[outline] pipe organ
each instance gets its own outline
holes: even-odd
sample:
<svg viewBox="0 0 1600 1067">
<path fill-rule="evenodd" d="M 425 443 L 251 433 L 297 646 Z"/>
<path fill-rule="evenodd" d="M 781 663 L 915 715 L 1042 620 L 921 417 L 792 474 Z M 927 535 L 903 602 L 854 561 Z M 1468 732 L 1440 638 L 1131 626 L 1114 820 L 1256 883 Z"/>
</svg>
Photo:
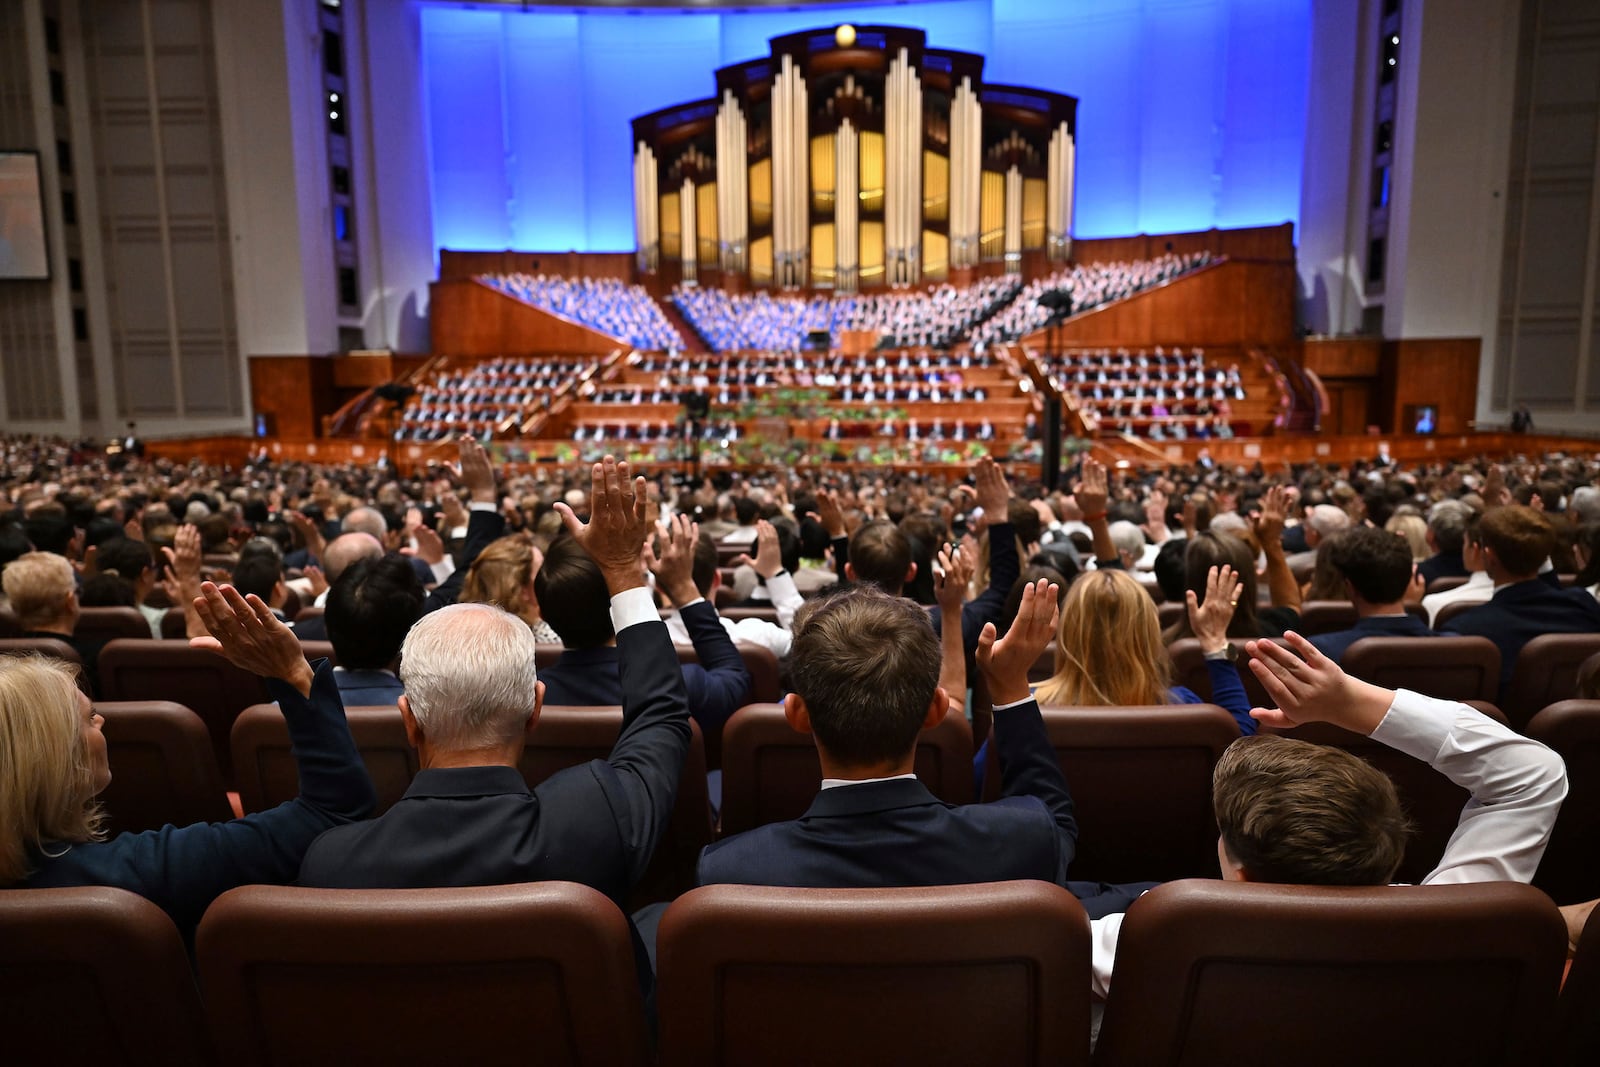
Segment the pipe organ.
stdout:
<svg viewBox="0 0 1600 1067">
<path fill-rule="evenodd" d="M 1076 99 L 1056 92 L 983 82 L 983 56 L 928 47 L 922 30 L 865 25 L 851 37 L 830 27 L 773 38 L 769 56 L 716 70 L 717 96 L 641 116 L 633 121 L 635 230 L 639 271 L 671 282 L 849 291 L 971 278 L 1070 258 L 1076 151 Z"/>
</svg>

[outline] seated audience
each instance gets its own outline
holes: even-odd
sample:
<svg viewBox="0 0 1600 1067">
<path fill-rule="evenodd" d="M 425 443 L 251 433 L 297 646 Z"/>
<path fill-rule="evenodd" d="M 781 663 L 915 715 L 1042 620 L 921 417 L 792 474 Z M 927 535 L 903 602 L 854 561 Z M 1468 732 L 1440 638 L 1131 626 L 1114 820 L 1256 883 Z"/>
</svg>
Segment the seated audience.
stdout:
<svg viewBox="0 0 1600 1067">
<path fill-rule="evenodd" d="M 0 583 L 20 625 L 22 638 L 59 640 L 71 646 L 83 662 L 83 676 L 92 693 L 98 693 L 98 656 L 105 642 L 75 637 L 76 625 L 81 612 L 74 568 L 64 557 L 50 552 L 34 551 L 23 555 L 6 565 L 0 576 Z"/>
<path fill-rule="evenodd" d="M 1241 581 L 1237 606 L 1228 625 L 1228 637 L 1279 637 L 1299 623 L 1300 590 L 1290 570 L 1280 540 L 1288 499 L 1282 488 L 1275 486 L 1262 497 L 1260 513 L 1251 530 L 1267 562 L 1266 576 L 1269 583 L 1270 607 L 1258 609 L 1256 560 L 1250 544 L 1234 536 L 1207 531 L 1185 539 L 1184 566 L 1186 593 L 1205 601 L 1211 569 L 1225 565 L 1232 568 Z M 1163 633 L 1163 640 L 1169 644 L 1178 639 L 1194 636 L 1192 622 L 1187 613 Z"/>
<path fill-rule="evenodd" d="M 1422 620 L 1405 611 L 1406 596 L 1421 582 L 1406 541 L 1396 534 L 1370 527 L 1353 527 L 1328 540 L 1324 548 L 1335 571 L 1342 577 L 1345 593 L 1356 609 L 1359 621 L 1351 629 L 1311 636 L 1309 640 L 1321 653 L 1338 664 L 1349 647 L 1367 636 L 1431 637 L 1436 635 Z"/>
<path fill-rule="evenodd" d="M 780 659 L 789 653 L 793 636 L 789 628 L 797 610 L 803 602 L 790 573 L 782 567 L 777 530 L 763 519 L 757 525 L 756 557 L 741 556 L 741 562 L 753 568 L 771 595 L 770 604 L 775 608 L 778 618 L 776 623 L 754 618 L 732 620 L 718 615 L 718 620 L 733 642 L 747 642 L 768 648 Z M 720 585 L 717 547 L 704 532 L 697 536 L 692 569 L 692 580 L 702 599 L 711 604 Z M 679 609 L 674 608 L 666 617 L 669 632 L 676 644 L 693 644 L 692 635 Z"/>
<path fill-rule="evenodd" d="M 536 577 L 544 562 L 544 556 L 529 534 L 508 535 L 493 542 L 481 552 L 468 569 L 460 599 L 462 603 L 490 604 L 518 617 L 527 623 L 537 642 L 545 644 L 560 644 L 560 637 L 541 616 L 536 589 Z"/>
<path fill-rule="evenodd" d="M 99 573 L 115 575 L 129 586 L 133 594 L 133 605 L 139 610 L 151 627 L 152 639 L 161 637 L 161 623 L 167 609 L 152 607 L 145 601 L 156 586 L 156 575 L 149 548 L 144 542 L 118 536 L 101 543 L 97 548 L 96 567 Z"/>
<path fill-rule="evenodd" d="M 1574 587 L 1586 590 L 1593 596 L 1600 600 L 1600 521 L 1593 521 L 1585 524 L 1578 529 L 1574 552 L 1578 568 L 1574 582 Z"/>
<path fill-rule="evenodd" d="M 1330 504 L 1319 504 L 1308 508 L 1302 525 L 1308 550 L 1287 557 L 1291 570 L 1309 569 L 1314 566 L 1317 557 L 1319 544 L 1325 539 L 1346 529 L 1352 524 L 1347 511 Z"/>
<path fill-rule="evenodd" d="M 0 797 L 0 887 L 39 888 L 102 885 L 125 889 L 155 902 L 189 937 L 212 899 L 243 884 L 281 884 L 294 880 L 307 847 L 326 829 L 369 816 L 375 804 L 374 792 L 347 725 L 327 661 L 308 665 L 298 641 L 257 598 L 245 599 L 230 587 L 206 584 L 196 609 L 212 637 L 194 642 L 215 649 L 239 666 L 262 676 L 286 718 L 299 773 L 300 797 L 272 809 L 229 822 L 175 827 L 107 838 L 96 797 L 112 781 L 101 718 L 77 687 L 74 669 L 42 658 L 0 659 Z"/>
<path fill-rule="evenodd" d="M 425 592 L 408 562 L 399 556 L 385 556 L 357 562 L 345 570 L 329 589 L 323 620 L 339 664 L 333 673 L 343 701 L 348 706 L 368 705 L 393 706 L 405 690 L 396 673 L 398 655 L 408 632 L 421 615 Z"/>
</svg>

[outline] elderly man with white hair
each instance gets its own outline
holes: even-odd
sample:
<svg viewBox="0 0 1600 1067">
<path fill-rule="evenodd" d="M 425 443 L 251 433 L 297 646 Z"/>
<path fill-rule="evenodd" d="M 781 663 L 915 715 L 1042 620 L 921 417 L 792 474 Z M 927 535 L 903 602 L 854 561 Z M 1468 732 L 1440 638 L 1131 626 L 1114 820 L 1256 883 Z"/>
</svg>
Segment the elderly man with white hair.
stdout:
<svg viewBox="0 0 1600 1067">
<path fill-rule="evenodd" d="M 1297 576 L 1304 572 L 1308 574 L 1315 565 L 1319 545 L 1323 540 L 1349 528 L 1352 520 L 1346 511 L 1332 504 L 1318 504 L 1307 509 L 1304 522 L 1307 551 L 1294 554 L 1288 557 L 1288 564 Z"/>
<path fill-rule="evenodd" d="M 314 842 L 302 863 L 299 884 L 332 888 L 412 888 L 507 884 L 548 880 L 576 881 L 598 889 L 622 906 L 646 868 L 670 817 L 691 733 L 684 685 L 673 645 L 642 577 L 641 552 L 648 530 L 643 479 L 630 483 L 628 466 L 608 458 L 593 468 L 592 519 L 583 525 L 565 505 L 557 505 L 572 535 L 600 566 L 612 596 L 610 609 L 620 655 L 624 726 L 608 758 L 558 772 L 530 791 L 517 767 L 528 737 L 540 717 L 544 686 L 535 677 L 535 639 L 524 621 L 487 605 L 456 605 L 425 616 L 411 629 L 402 648 L 400 713 L 421 768 L 403 798 L 378 819 L 329 830 Z M 674 528 L 665 554 L 694 551 L 686 520 Z"/>
</svg>

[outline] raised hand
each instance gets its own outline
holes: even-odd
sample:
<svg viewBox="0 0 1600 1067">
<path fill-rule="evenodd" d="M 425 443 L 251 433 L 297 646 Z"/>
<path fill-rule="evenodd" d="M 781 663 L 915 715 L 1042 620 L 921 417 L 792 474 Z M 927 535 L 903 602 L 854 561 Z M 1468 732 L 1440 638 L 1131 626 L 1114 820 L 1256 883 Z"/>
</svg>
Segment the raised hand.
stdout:
<svg viewBox="0 0 1600 1067">
<path fill-rule="evenodd" d="M 303 576 L 310 582 L 313 597 L 320 597 L 330 588 L 330 584 L 321 568 L 313 565 L 303 569 Z"/>
<path fill-rule="evenodd" d="M 581 522 L 567 504 L 558 501 L 554 506 L 569 531 L 602 571 L 613 596 L 627 589 L 643 587 L 644 580 L 639 564 L 641 550 L 650 529 L 645 510 L 646 496 L 643 477 L 630 480 L 630 467 L 626 461 L 618 462 L 608 454 L 601 463 L 594 464 L 591 471 L 590 521 Z"/>
<path fill-rule="evenodd" d="M 1191 626 L 1204 652 L 1213 652 L 1227 646 L 1227 629 L 1234 614 L 1240 593 L 1239 575 L 1228 565 L 1210 567 L 1208 573 L 1204 603 L 1200 603 L 1194 590 L 1186 592 L 1187 608 Z"/>
<path fill-rule="evenodd" d="M 976 661 L 987 680 L 993 704 L 1002 705 L 1026 699 L 1030 695 L 1028 671 L 1055 639 L 1059 621 L 1058 586 L 1043 579 L 1024 587 L 1022 601 L 1016 618 L 1003 638 L 996 640 L 996 628 L 993 623 L 986 624 L 979 638 Z"/>
<path fill-rule="evenodd" d="M 495 504 L 497 500 L 494 473 L 487 453 L 477 441 L 469 437 L 463 437 L 459 444 L 460 473 L 463 486 L 469 491 L 471 502 Z"/>
<path fill-rule="evenodd" d="M 834 494 L 828 490 L 819 488 L 816 493 L 817 511 L 808 513 L 810 517 L 815 518 L 824 528 L 831 540 L 845 536 L 846 531 L 843 513 Z"/>
<path fill-rule="evenodd" d="M 1288 728 L 1307 722 L 1323 721 L 1366 736 L 1379 726 L 1394 698 L 1393 692 L 1348 676 L 1301 635 L 1291 631 L 1285 634 L 1289 649 L 1267 640 L 1249 642 L 1250 667 L 1277 705 L 1275 709 L 1253 708 L 1250 714 L 1265 726 Z"/>
<path fill-rule="evenodd" d="M 270 608 L 253 594 L 243 597 L 231 586 L 204 582 L 192 605 L 210 636 L 190 638 L 191 647 L 204 648 L 221 654 L 235 665 L 263 677 L 282 679 L 308 697 L 311 688 L 313 673 L 300 643 L 291 630 L 274 616 Z"/>
<path fill-rule="evenodd" d="M 977 553 L 975 543 L 964 541 L 961 545 L 948 544 L 938 552 L 934 576 L 935 596 L 945 618 L 958 618 L 977 566 Z"/>
<path fill-rule="evenodd" d="M 435 531 L 424 525 L 419 524 L 410 532 L 416 547 L 402 550 L 405 554 L 414 555 L 431 565 L 438 565 L 443 561 L 445 554 L 443 542 Z"/>
<path fill-rule="evenodd" d="M 693 580 L 693 562 L 699 534 L 698 524 L 681 515 L 664 524 L 665 530 L 659 557 L 653 554 L 648 566 L 656 578 L 658 587 L 680 608 L 702 597 Z M 644 550 L 651 552 L 648 542 Z"/>
<path fill-rule="evenodd" d="M 1107 472 L 1105 466 L 1095 459 L 1086 457 L 1082 463 L 1082 477 L 1075 490 L 1075 499 L 1084 517 L 1084 522 L 1092 522 L 1098 519 L 1103 520 L 1106 514 L 1108 498 L 1108 487 Z"/>
<path fill-rule="evenodd" d="M 285 513 L 285 517 L 291 526 L 301 533 L 305 548 L 311 558 L 320 562 L 325 546 L 325 540 L 318 525 L 307 516 L 298 510 L 291 510 Z"/>
<path fill-rule="evenodd" d="M 1283 485 L 1273 485 L 1260 500 L 1260 511 L 1252 518 L 1252 526 L 1258 542 L 1264 551 L 1271 552 L 1274 545 L 1281 549 L 1282 535 L 1290 504 L 1289 493 Z"/>
<path fill-rule="evenodd" d="M 185 524 L 176 529 L 173 547 L 163 547 L 162 551 L 168 563 L 169 572 L 180 586 L 197 586 L 200 580 L 203 555 L 201 536 L 196 526 Z M 184 595 L 196 595 L 191 592 Z"/>
<path fill-rule="evenodd" d="M 1170 531 L 1166 521 L 1166 511 L 1169 497 L 1159 487 L 1151 491 L 1145 505 L 1146 522 L 1144 528 L 1155 542 L 1160 543 L 1170 538 Z"/>
<path fill-rule="evenodd" d="M 984 455 L 974 462 L 972 467 L 975 483 L 976 505 L 982 508 L 991 524 L 1006 521 L 1007 510 L 1011 492 L 1003 472 L 990 455 Z"/>
<path fill-rule="evenodd" d="M 737 564 L 750 566 L 764 579 L 770 579 L 783 569 L 780 546 L 776 528 L 767 520 L 760 520 L 757 524 L 756 554 L 753 559 L 748 553 L 739 555 Z"/>
</svg>

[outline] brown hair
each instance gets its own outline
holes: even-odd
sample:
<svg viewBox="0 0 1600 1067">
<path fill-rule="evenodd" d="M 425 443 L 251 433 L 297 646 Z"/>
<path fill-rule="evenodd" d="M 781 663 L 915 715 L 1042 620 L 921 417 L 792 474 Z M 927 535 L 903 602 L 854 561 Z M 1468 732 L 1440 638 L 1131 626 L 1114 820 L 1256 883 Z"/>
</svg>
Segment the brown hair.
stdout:
<svg viewBox="0 0 1600 1067">
<path fill-rule="evenodd" d="M 1061 611 L 1054 675 L 1037 688 L 1039 703 L 1060 706 L 1104 706 L 1155 705 L 1169 703 L 1170 660 L 1162 644 L 1157 610 L 1151 596 L 1124 570 L 1106 569 L 1085 573 L 1070 585 Z"/>
<path fill-rule="evenodd" d="M 1255 881 L 1318 885 L 1384 885 L 1391 880 L 1401 861 L 1411 829 L 1390 779 L 1365 761 L 1343 750 L 1270 734 L 1242 738 L 1229 746 L 1214 771 L 1213 798 L 1215 816 L 1225 850 Z"/>
<path fill-rule="evenodd" d="M 1553 526 L 1545 515 L 1529 507 L 1513 505 L 1497 508 L 1485 513 L 1476 525 L 1479 542 L 1487 550 L 1492 551 L 1502 567 L 1511 575 L 1523 578 L 1535 576 L 1556 545 L 1556 537 Z"/>
<path fill-rule="evenodd" d="M 535 550 L 531 536 L 523 533 L 504 536 L 485 547 L 468 569 L 460 598 L 463 603 L 490 604 L 519 617 L 530 624 L 539 620 L 538 606 L 527 589 L 535 574 Z"/>
<path fill-rule="evenodd" d="M 1230 535 L 1206 531 L 1189 540 L 1185 549 L 1184 568 L 1186 589 L 1195 592 L 1199 602 L 1203 605 L 1210 568 L 1225 565 L 1231 566 L 1240 579 L 1239 595 L 1227 632 L 1228 637 L 1252 638 L 1261 636 L 1257 615 L 1257 577 L 1253 553 L 1244 541 Z M 1186 611 L 1176 623 L 1162 634 L 1163 640 L 1169 644 L 1175 640 L 1195 636 Z"/>
<path fill-rule="evenodd" d="M 859 526 L 849 539 L 849 562 L 857 580 L 874 583 L 889 593 L 898 595 L 902 590 L 912 559 L 910 542 L 905 532 L 886 520 L 876 520 Z"/>
<path fill-rule="evenodd" d="M 912 748 L 937 688 L 941 662 L 940 644 L 924 608 L 870 585 L 854 584 L 806 602 L 795 619 L 789 670 L 794 690 L 805 702 L 817 741 L 834 759 L 847 766 L 865 766 L 905 756 Z"/>
</svg>

